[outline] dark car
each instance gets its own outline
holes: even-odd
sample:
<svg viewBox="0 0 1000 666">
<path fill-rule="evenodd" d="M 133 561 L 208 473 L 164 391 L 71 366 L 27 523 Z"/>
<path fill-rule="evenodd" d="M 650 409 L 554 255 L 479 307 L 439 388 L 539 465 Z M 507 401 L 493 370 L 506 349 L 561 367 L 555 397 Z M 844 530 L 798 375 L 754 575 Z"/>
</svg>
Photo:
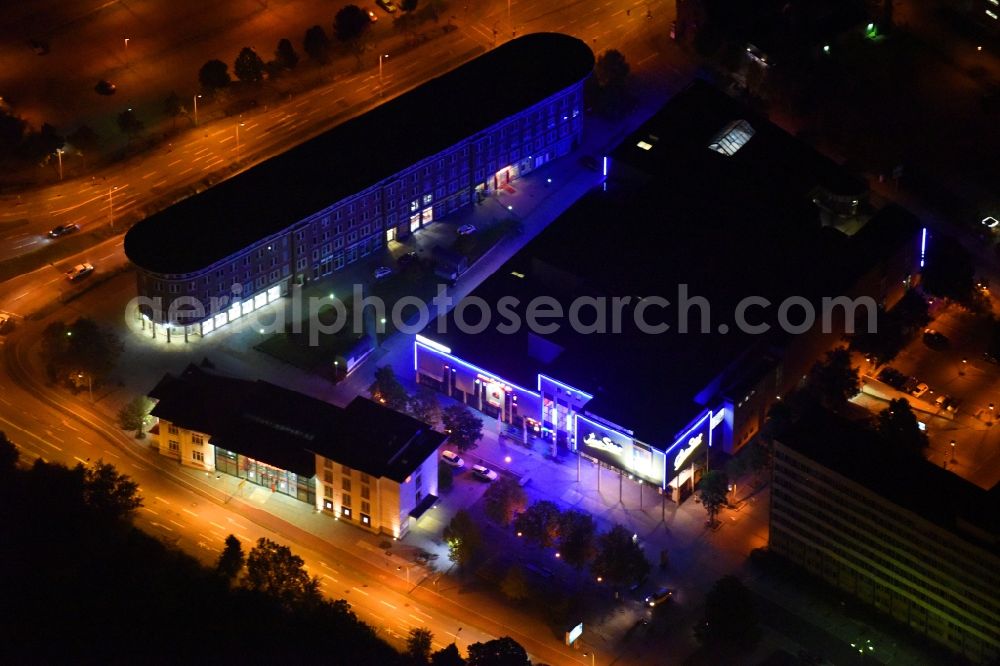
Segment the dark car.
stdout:
<svg viewBox="0 0 1000 666">
<path fill-rule="evenodd" d="M 659 588 L 645 597 L 643 602 L 650 607 L 655 607 L 665 603 L 672 597 L 673 591 L 668 588 Z"/>
<path fill-rule="evenodd" d="M 888 385 L 899 390 L 904 390 L 907 384 L 909 378 L 904 375 L 896 369 L 889 367 L 881 369 L 877 376 L 878 379 Z"/>
<path fill-rule="evenodd" d="M 400 267 L 404 267 L 414 263 L 417 261 L 417 253 L 412 251 L 406 253 L 402 255 L 397 259 L 397 263 Z"/>
<path fill-rule="evenodd" d="M 95 92 L 101 95 L 113 95 L 117 88 L 115 84 L 107 80 L 100 80 L 95 86 Z"/>
<path fill-rule="evenodd" d="M 392 0 L 376 0 L 375 4 L 381 8 L 385 11 L 390 14 L 395 13 L 398 9 Z"/>
<path fill-rule="evenodd" d="M 924 331 L 923 338 L 925 345 L 933 349 L 942 349 L 948 346 L 949 339 L 941 333 L 933 329 L 928 328 Z"/>
<path fill-rule="evenodd" d="M 78 231 L 80 227 L 76 224 L 66 224 L 57 226 L 50 230 L 47 235 L 51 238 L 56 238 Z"/>
</svg>

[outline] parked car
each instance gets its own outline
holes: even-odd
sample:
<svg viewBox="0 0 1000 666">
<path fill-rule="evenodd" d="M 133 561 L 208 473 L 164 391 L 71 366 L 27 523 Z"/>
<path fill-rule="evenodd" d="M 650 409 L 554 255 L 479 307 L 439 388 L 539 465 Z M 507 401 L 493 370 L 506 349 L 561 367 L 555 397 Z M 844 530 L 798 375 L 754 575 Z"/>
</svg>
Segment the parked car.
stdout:
<svg viewBox="0 0 1000 666">
<path fill-rule="evenodd" d="M 917 398 L 921 397 L 929 391 L 929 387 L 926 383 L 922 382 L 918 382 L 914 387 L 909 390 L 910 394 Z"/>
<path fill-rule="evenodd" d="M 95 92 L 101 95 L 113 95 L 116 90 L 116 85 L 108 80 L 100 80 L 95 86 Z"/>
<path fill-rule="evenodd" d="M 498 473 L 482 465 L 473 465 L 471 468 L 472 475 L 483 481 L 492 482 L 498 478 Z"/>
<path fill-rule="evenodd" d="M 673 590 L 663 587 L 664 588 L 659 588 L 644 598 L 644 603 L 650 607 L 655 607 L 669 601 L 673 594 Z"/>
<path fill-rule="evenodd" d="M 378 18 L 375 12 L 371 10 L 367 10 L 367 13 L 369 17 L 370 22 L 377 22 Z"/>
<path fill-rule="evenodd" d="M 471 224 L 467 224 L 459 227 L 457 231 L 458 235 L 462 236 L 466 235 L 470 235 L 476 232 L 476 227 Z"/>
<path fill-rule="evenodd" d="M 390 0 L 376 0 L 376 5 L 378 6 L 388 13 L 391 14 L 395 13 L 398 9 L 396 5 Z"/>
<path fill-rule="evenodd" d="M 48 232 L 48 237 L 53 238 L 57 238 L 64 235 L 72 233 L 79 230 L 79 226 L 76 224 L 68 224 L 64 225 L 59 225 L 55 227 Z"/>
<path fill-rule="evenodd" d="M 907 377 L 897 370 L 891 367 L 885 367 L 877 374 L 877 379 L 898 390 L 903 390 L 907 382 Z"/>
<path fill-rule="evenodd" d="M 445 450 L 441 454 L 441 461 L 450 466 L 456 469 L 461 469 L 464 465 L 464 460 L 457 454 L 451 451 Z"/>
<path fill-rule="evenodd" d="M 934 329 L 928 328 L 923 332 L 923 342 L 929 347 L 933 349 L 941 349 L 947 346 L 949 341 L 947 337 Z"/>
<path fill-rule="evenodd" d="M 392 274 L 392 269 L 388 267 L 384 266 L 379 266 L 374 272 L 374 276 L 376 280 L 380 280 L 385 278 Z"/>
<path fill-rule="evenodd" d="M 83 263 L 75 266 L 70 270 L 66 272 L 67 278 L 71 281 L 76 281 L 85 277 L 94 271 L 94 266 L 89 263 Z"/>
<path fill-rule="evenodd" d="M 409 265 L 416 262 L 418 257 L 416 252 L 411 251 L 404 254 L 400 256 L 397 260 L 397 264 L 401 267 Z"/>
<path fill-rule="evenodd" d="M 942 394 L 937 397 L 934 404 L 940 409 L 944 409 L 952 413 L 957 412 L 957 401 L 949 395 Z"/>
</svg>

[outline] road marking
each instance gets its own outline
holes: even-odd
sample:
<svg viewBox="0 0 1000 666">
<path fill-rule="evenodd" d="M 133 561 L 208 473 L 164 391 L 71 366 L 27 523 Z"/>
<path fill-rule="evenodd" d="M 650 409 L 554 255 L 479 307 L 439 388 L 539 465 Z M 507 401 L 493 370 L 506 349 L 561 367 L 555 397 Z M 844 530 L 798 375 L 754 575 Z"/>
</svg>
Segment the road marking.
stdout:
<svg viewBox="0 0 1000 666">
<path fill-rule="evenodd" d="M 62 420 L 61 422 L 63 426 L 68 428 L 73 431 L 80 432 L 78 428 L 74 427 L 71 423 L 66 420 Z"/>
<path fill-rule="evenodd" d="M 198 514 L 186 508 L 182 508 L 183 511 L 194 517 L 198 517 Z"/>
<path fill-rule="evenodd" d="M 157 173 L 157 171 L 153 170 L 155 171 L 150 172 L 143 176 L 142 177 L 144 180 L 149 178 Z"/>
<path fill-rule="evenodd" d="M 172 503 L 158 496 L 154 496 L 154 500 L 155 499 L 168 505 Z"/>
<path fill-rule="evenodd" d="M 80 436 L 77 436 L 77 439 L 89 446 L 91 446 L 91 443 L 87 440 Z"/>
<path fill-rule="evenodd" d="M 159 515 L 159 513 L 149 507 L 143 506 L 142 509 L 145 510 L 154 515 Z"/>
<path fill-rule="evenodd" d="M 415 612 L 429 619 L 433 620 L 433 616 L 423 611 L 418 608 L 414 608 Z"/>
<path fill-rule="evenodd" d="M 165 525 L 163 525 L 157 522 L 151 522 L 151 525 L 154 526 L 159 527 L 165 530 L 172 532 L 174 531 L 173 529 Z"/>
<path fill-rule="evenodd" d="M 112 451 L 108 450 L 104 450 L 104 452 L 110 455 L 115 458 L 120 458 L 121 456 L 117 454 Z"/>
<path fill-rule="evenodd" d="M 423 622 L 423 619 L 420 617 L 412 613 L 408 616 L 413 618 L 419 622 Z"/>
<path fill-rule="evenodd" d="M 320 561 L 319 564 L 335 573 L 340 573 L 339 571 L 331 567 L 324 562 Z"/>
<path fill-rule="evenodd" d="M 199 532 L 198 535 L 203 539 L 207 541 L 211 541 L 212 540 L 211 537 Z"/>
<path fill-rule="evenodd" d="M 74 459 L 80 462 L 81 464 L 86 465 L 88 464 L 88 462 L 76 456 L 74 456 Z"/>
<path fill-rule="evenodd" d="M 177 174 L 179 176 L 183 175 L 193 170 L 193 167 L 189 167 L 189 168 L 182 171 Z"/>
<path fill-rule="evenodd" d="M 174 161 L 169 163 L 167 166 L 170 167 L 182 162 L 182 159 L 178 159 Z"/>
<path fill-rule="evenodd" d="M 237 531 L 236 535 L 241 538 L 245 541 L 250 542 L 252 542 L 252 538 L 244 533 L 238 532 Z"/>
<path fill-rule="evenodd" d="M 247 527 L 240 524 L 230 517 L 227 517 L 228 522 L 229 522 L 239 528 L 240 529 L 245 530 L 249 529 Z"/>
<path fill-rule="evenodd" d="M 357 587 L 352 587 L 354 590 L 366 596 L 370 596 L 370 593 L 361 589 Z"/>
<path fill-rule="evenodd" d="M 184 529 L 185 525 L 171 519 L 168 519 L 169 522 L 182 529 Z"/>
<path fill-rule="evenodd" d="M 327 574 L 322 574 L 323 577 L 328 579 L 334 582 L 335 583 L 339 582 L 338 579 L 332 577 Z"/>
<path fill-rule="evenodd" d="M 169 178 L 165 178 L 159 181 L 158 181 L 153 184 L 153 187 L 158 187 L 168 183 Z"/>
<path fill-rule="evenodd" d="M 380 599 L 380 603 L 393 609 L 397 609 L 398 607 L 390 603 Z"/>
<path fill-rule="evenodd" d="M 134 467 L 140 470 L 141 471 L 147 471 L 147 468 L 146 468 L 135 463 L 131 463 L 133 467 Z"/>
</svg>

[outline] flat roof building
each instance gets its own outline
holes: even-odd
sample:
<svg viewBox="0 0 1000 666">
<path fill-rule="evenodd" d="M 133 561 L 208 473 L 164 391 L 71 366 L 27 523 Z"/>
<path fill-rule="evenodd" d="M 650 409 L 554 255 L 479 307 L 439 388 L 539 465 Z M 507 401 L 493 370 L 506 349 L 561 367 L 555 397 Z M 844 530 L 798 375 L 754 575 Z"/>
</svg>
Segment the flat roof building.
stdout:
<svg viewBox="0 0 1000 666">
<path fill-rule="evenodd" d="M 770 520 L 770 549 L 975 663 L 993 663 L 1000 653 L 1000 485 L 987 491 L 919 457 L 894 454 L 874 431 L 826 412 L 799 423 L 775 442 Z"/>
<path fill-rule="evenodd" d="M 344 408 L 260 380 L 252 381 L 214 373 L 191 364 L 178 376 L 167 374 L 148 395 L 157 401 L 151 414 L 157 418 L 156 433 L 160 453 L 194 468 L 221 471 L 315 506 L 319 510 L 373 531 L 400 536 L 408 530 L 409 524 L 436 500 L 438 452 L 446 437 L 422 422 L 358 396 Z"/>
<path fill-rule="evenodd" d="M 640 479 L 679 494 L 711 444 L 737 450 L 757 432 L 772 401 L 796 383 L 811 363 L 842 336 L 844 315 L 831 308 L 829 327 L 820 322 L 824 298 L 869 296 L 874 304 L 891 305 L 909 286 L 919 267 L 921 234 L 916 218 L 897 207 L 887 207 L 869 219 L 862 217 L 866 185 L 753 112 L 703 82 L 696 82 L 673 99 L 601 161 L 608 179 L 567 210 L 449 313 L 442 332 L 438 322 L 430 323 L 414 345 L 417 378 L 511 424 Z M 522 325 L 509 327 L 501 316 L 478 328 L 477 299 L 503 314 L 502 302 L 512 303 Z M 541 298 L 564 314 L 540 327 L 527 326 L 529 303 Z M 808 307 L 816 316 L 815 323 L 800 327 Z M 847 219 L 861 230 L 845 234 Z"/>
<path fill-rule="evenodd" d="M 136 224 L 125 237 L 125 252 L 138 269 L 138 294 L 147 299 L 140 311 L 154 323 L 186 328 L 186 333 L 206 334 L 287 293 L 289 285 L 322 278 L 495 191 L 498 187 L 574 149 L 582 131 L 582 84 L 593 68 L 593 53 L 581 40 L 557 33 L 536 33 L 510 41 L 355 118 Z"/>
</svg>

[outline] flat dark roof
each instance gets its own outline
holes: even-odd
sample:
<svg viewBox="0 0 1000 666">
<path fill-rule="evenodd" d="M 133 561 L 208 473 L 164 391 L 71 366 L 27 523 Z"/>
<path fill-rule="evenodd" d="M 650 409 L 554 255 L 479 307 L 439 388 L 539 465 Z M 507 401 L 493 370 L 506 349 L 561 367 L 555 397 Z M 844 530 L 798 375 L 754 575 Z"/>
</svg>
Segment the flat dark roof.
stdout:
<svg viewBox="0 0 1000 666">
<path fill-rule="evenodd" d="M 595 60 L 589 47 L 579 39 L 558 33 L 534 33 L 512 40 L 478 57 L 312 139 L 137 223 L 125 237 L 125 252 L 131 261 L 145 270 L 170 274 L 195 272 L 289 226 L 535 104 L 587 77 Z"/>
<path fill-rule="evenodd" d="M 242 454 L 280 468 L 310 477 L 316 474 L 315 453 L 376 477 L 386 477 L 402 483 L 446 438 L 425 423 L 361 397 L 356 398 L 344 408 L 260 380 L 252 381 L 216 374 L 190 364 L 178 377 L 167 374 L 149 394 L 158 401 L 152 413 L 181 427 L 210 434 L 213 445 Z"/>
<path fill-rule="evenodd" d="M 612 153 L 607 188 L 592 189 L 471 293 L 495 305 L 502 296 L 515 296 L 523 304 L 542 294 L 558 298 L 566 311 L 574 297 L 630 297 L 632 305 L 623 310 L 623 334 L 576 334 L 565 322 L 558 332 L 535 337 L 523 327 L 514 334 L 501 334 L 492 326 L 478 335 L 462 335 L 450 315 L 447 334 L 439 334 L 433 321 L 424 334 L 450 347 L 456 355 L 533 390 L 538 371 L 595 395 L 585 410 L 635 431 L 636 437 L 652 445 L 669 445 L 690 421 L 728 386 L 739 384 L 735 372 L 751 371 L 785 339 L 779 335 L 751 335 L 738 332 L 733 314 L 741 298 L 760 295 L 774 304 L 768 311 L 756 309 L 747 318 L 776 325 L 777 303 L 790 296 L 804 296 L 817 304 L 821 296 L 838 296 L 871 266 L 870 257 L 885 255 L 916 238 L 919 226 L 915 217 L 895 207 L 882 210 L 854 238 L 821 224 L 819 208 L 810 199 L 817 183 L 851 182 L 851 177 L 835 173 L 841 169 L 735 101 L 699 82 L 682 91 Z M 731 121 L 748 119 L 756 133 L 734 157 L 719 155 L 708 148 L 713 137 Z M 670 308 L 650 307 L 649 319 L 663 316 L 672 329 L 660 335 L 644 334 L 631 325 L 634 303 L 652 295 L 668 299 Z M 678 331 L 679 285 L 687 285 L 689 297 L 702 296 L 710 303 L 711 332 L 700 334 L 700 309 L 691 307 L 689 335 Z M 658 137 L 651 151 L 634 146 L 641 138 Z M 591 309 L 582 310 L 581 320 L 592 321 Z M 718 332 L 720 322 L 730 327 L 727 333 Z M 555 353 L 538 353 L 542 346 Z"/>
<path fill-rule="evenodd" d="M 824 410 L 817 410 L 795 424 L 779 439 L 780 443 L 821 465 L 863 486 L 892 503 L 995 553 L 1000 553 L 1000 485 L 988 491 L 920 457 L 901 455 L 893 451 L 875 431 Z M 962 527 L 962 523 L 968 523 L 992 538 L 985 538 Z"/>
</svg>

